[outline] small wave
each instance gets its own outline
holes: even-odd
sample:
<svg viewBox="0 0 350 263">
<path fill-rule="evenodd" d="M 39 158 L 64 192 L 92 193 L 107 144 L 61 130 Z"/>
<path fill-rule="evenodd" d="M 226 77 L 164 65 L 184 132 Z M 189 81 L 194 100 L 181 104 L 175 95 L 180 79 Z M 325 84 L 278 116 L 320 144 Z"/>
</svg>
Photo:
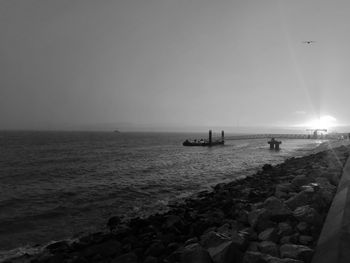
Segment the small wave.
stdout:
<svg viewBox="0 0 350 263">
<path fill-rule="evenodd" d="M 69 243 L 67 244 L 71 244 L 79 239 L 78 238 L 77 236 L 76 238 L 72 238 L 61 240 L 53 240 L 46 243 L 47 244 L 32 246 L 28 245 L 16 248 L 9 250 L 0 250 L 0 263 L 6 261 L 6 262 L 11 260 L 18 259 L 24 257 L 26 257 L 29 261 L 31 257 L 37 255 L 43 252 L 45 248 L 49 245 L 60 241 L 65 241 Z M 24 258 L 22 259 L 24 260 L 17 262 L 26 262 L 28 261 L 23 261 L 26 259 Z"/>
<path fill-rule="evenodd" d="M 29 246 L 26 246 L 17 248 L 7 251 L 0 251 L 0 262 L 8 261 L 14 259 L 25 256 L 29 257 L 34 255 L 38 254 L 43 251 L 43 246 L 33 247 Z"/>
</svg>

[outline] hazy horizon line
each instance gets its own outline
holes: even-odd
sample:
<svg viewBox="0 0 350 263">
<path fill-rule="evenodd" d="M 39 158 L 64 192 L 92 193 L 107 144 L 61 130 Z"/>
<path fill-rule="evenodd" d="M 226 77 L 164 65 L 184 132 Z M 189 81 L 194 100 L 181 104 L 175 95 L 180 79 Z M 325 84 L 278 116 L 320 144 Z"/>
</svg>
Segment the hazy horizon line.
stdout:
<svg viewBox="0 0 350 263">
<path fill-rule="evenodd" d="M 119 127 L 118 126 L 102 125 L 96 124 L 98 125 L 82 125 L 66 127 L 54 127 L 50 126 L 46 127 L 8 127 L 0 128 L 0 131 L 5 132 L 13 131 L 44 132 L 93 132 L 113 132 L 118 131 L 123 133 L 132 132 L 148 132 L 182 133 L 207 133 L 210 129 L 214 132 L 220 132 L 223 130 L 227 133 L 291 133 L 296 132 L 305 134 L 310 133 L 309 127 L 281 126 L 272 125 L 268 126 L 241 126 L 237 127 L 233 126 L 218 126 L 214 125 L 210 127 L 206 126 L 178 126 L 174 125 L 170 126 L 151 126 L 135 125 Z M 345 130 L 350 130 L 350 125 L 345 125 L 341 126 L 330 128 L 328 132 L 345 132 Z"/>
</svg>

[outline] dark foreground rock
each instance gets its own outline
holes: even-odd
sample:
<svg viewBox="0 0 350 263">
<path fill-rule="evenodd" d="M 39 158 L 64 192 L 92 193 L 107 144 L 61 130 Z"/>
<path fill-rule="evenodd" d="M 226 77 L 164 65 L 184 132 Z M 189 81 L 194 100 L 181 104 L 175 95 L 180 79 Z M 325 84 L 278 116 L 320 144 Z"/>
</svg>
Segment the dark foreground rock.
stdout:
<svg viewBox="0 0 350 263">
<path fill-rule="evenodd" d="M 40 255 L 22 257 L 23 260 L 14 262 L 52 263 L 57 262 L 83 263 L 87 262 L 122 263 L 126 262 L 171 263 L 181 262 L 236 263 L 291 263 L 310 262 L 326 215 L 336 190 L 336 185 L 341 175 L 343 167 L 349 155 L 349 148 L 343 146 L 330 151 L 326 151 L 300 158 L 292 158 L 277 166 L 264 165 L 262 170 L 253 175 L 241 180 L 215 186 L 212 192 L 202 192 L 195 198 L 188 199 L 183 203 L 171 207 L 170 211 L 164 214 L 155 214 L 145 219 L 135 218 L 124 223 L 117 216 L 106 220 L 108 232 L 91 234 L 72 242 L 59 242 L 48 245 Z"/>
</svg>

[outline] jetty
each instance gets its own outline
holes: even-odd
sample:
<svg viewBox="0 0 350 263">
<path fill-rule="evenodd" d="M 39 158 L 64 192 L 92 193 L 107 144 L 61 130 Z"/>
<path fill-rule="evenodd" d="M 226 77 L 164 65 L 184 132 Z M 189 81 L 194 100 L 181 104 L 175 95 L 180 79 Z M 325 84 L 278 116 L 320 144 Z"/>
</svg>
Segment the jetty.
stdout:
<svg viewBox="0 0 350 263">
<path fill-rule="evenodd" d="M 350 133 L 337 133 L 321 134 L 313 132 L 312 134 L 275 134 L 271 133 L 261 134 L 251 134 L 233 135 L 227 136 L 226 135 L 225 140 L 237 140 L 258 139 L 267 139 L 271 138 L 288 139 L 325 139 L 329 140 L 344 139 L 349 139 L 350 137 Z"/>
</svg>

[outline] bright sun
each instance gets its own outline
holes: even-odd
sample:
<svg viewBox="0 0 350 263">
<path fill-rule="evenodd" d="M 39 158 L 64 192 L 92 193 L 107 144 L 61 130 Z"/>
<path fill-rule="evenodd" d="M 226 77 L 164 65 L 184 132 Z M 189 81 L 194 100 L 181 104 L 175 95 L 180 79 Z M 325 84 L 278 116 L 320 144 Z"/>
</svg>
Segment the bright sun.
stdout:
<svg viewBox="0 0 350 263">
<path fill-rule="evenodd" d="M 336 118 L 333 118 L 335 117 L 328 115 L 326 115 L 319 118 L 320 119 L 315 119 L 306 124 L 306 125 L 312 129 L 327 129 L 327 130 L 332 127 L 336 126 Z"/>
</svg>

